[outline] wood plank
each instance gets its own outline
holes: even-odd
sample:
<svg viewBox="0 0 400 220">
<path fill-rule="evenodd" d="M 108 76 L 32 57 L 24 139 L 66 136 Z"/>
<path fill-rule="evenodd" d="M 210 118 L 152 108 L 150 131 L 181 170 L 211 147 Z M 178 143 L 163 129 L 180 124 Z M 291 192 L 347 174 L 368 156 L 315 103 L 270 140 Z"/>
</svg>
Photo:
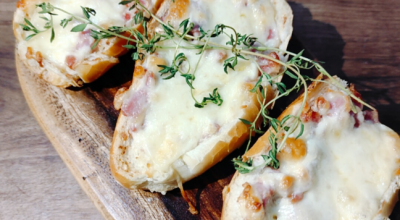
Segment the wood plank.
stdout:
<svg viewBox="0 0 400 220">
<path fill-rule="evenodd" d="M 12 16 L 15 9 L 16 0 L 1 0 L 0 5 L 0 120 L 0 220 L 15 219 L 90 219 L 94 220 L 103 218 L 91 201 L 83 191 L 56 152 L 31 113 L 23 95 L 18 81 L 14 59 L 15 41 L 11 25 Z"/>
</svg>

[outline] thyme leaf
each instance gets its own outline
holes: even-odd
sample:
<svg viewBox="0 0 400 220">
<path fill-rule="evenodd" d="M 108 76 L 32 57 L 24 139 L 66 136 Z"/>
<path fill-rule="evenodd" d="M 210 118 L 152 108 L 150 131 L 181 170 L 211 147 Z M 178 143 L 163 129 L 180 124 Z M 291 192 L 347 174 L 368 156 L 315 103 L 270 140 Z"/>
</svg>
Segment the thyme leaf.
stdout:
<svg viewBox="0 0 400 220">
<path fill-rule="evenodd" d="M 228 68 L 232 69 L 233 71 L 236 69 L 234 69 L 238 63 L 238 58 L 240 58 L 246 60 L 248 60 L 245 57 L 239 54 L 235 54 L 235 55 L 231 57 L 226 59 L 223 64 L 224 68 L 224 71 L 227 75 L 228 73 Z"/>
<path fill-rule="evenodd" d="M 96 11 L 94 9 L 87 7 L 83 7 L 81 6 L 82 11 L 85 17 L 88 19 L 90 18 L 90 14 L 91 15 L 95 16 L 96 15 Z"/>
<path fill-rule="evenodd" d="M 67 19 L 62 19 L 60 25 L 61 26 L 64 28 L 68 25 L 69 22 L 73 20 L 73 17 L 71 17 Z"/>
<path fill-rule="evenodd" d="M 171 66 L 170 68 L 170 66 L 162 65 L 158 65 L 158 67 L 162 68 L 159 72 L 161 73 L 161 77 L 162 76 L 169 73 L 169 74 L 171 74 L 166 77 L 162 79 L 167 80 L 173 78 L 178 71 L 178 70 L 175 66 Z"/>
<path fill-rule="evenodd" d="M 71 29 L 71 32 L 80 32 L 84 30 L 86 28 L 87 24 L 80 24 L 76 26 Z"/>
<path fill-rule="evenodd" d="M 218 105 L 216 106 L 221 106 L 223 102 L 223 101 L 218 91 L 218 88 L 215 88 L 212 94 L 209 94 L 209 97 L 204 97 L 201 103 L 200 104 L 196 103 L 195 106 L 201 108 L 205 106 L 206 104 L 211 102 L 212 103 Z"/>
</svg>

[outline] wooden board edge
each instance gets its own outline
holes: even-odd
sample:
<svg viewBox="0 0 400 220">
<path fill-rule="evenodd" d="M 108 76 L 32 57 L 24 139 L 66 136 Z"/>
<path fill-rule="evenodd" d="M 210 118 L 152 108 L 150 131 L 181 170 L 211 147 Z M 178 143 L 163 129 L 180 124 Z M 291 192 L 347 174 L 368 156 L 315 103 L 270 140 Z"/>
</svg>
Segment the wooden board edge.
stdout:
<svg viewBox="0 0 400 220">
<path fill-rule="evenodd" d="M 47 137 L 50 141 L 56 151 L 78 183 L 83 190 L 104 218 L 108 220 L 112 220 L 114 219 L 111 214 L 101 202 L 97 195 L 90 186 L 88 182 L 84 181 L 82 177 L 84 175 L 77 169 L 73 165 L 71 161 L 67 156 L 69 154 L 66 154 L 60 144 L 57 140 L 47 128 L 45 122 L 41 120 L 33 102 L 31 97 L 28 95 L 30 94 L 24 83 L 21 83 L 22 77 L 22 65 L 24 65 L 19 59 L 18 55 L 19 54 L 15 53 L 15 60 L 18 79 L 23 93 L 26 101 L 30 109 L 36 120 Z M 79 172 L 82 175 L 78 175 Z"/>
</svg>

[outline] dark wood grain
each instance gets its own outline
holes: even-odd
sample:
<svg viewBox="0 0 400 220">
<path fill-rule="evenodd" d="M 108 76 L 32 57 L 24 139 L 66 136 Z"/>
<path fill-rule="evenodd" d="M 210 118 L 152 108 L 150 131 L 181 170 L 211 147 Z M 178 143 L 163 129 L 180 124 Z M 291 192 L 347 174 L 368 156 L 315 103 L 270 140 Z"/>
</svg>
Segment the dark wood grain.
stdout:
<svg viewBox="0 0 400 220">
<path fill-rule="evenodd" d="M 381 122 L 400 133 L 400 118 L 398 114 L 400 110 L 400 92 L 398 88 L 400 84 L 400 17 L 397 13 L 400 9 L 400 2 L 395 0 L 383 1 L 350 1 L 346 0 L 336 1 L 327 1 L 310 0 L 306 1 L 296 1 L 291 3 L 295 15 L 294 33 L 306 46 L 309 51 L 318 59 L 326 62 L 325 66 L 330 73 L 341 77 L 356 85 L 356 89 L 360 91 L 366 101 L 373 104 L 379 110 Z"/>
<path fill-rule="evenodd" d="M 324 66 L 331 74 L 339 76 L 355 84 L 365 100 L 374 105 L 380 113 L 380 121 L 400 133 L 400 89 L 400 17 L 397 13 L 400 9 L 400 2 L 396 0 L 379 1 L 365 0 L 298 0 L 289 3 L 294 11 L 294 34 L 304 46 L 295 40 L 291 41 L 290 49 L 296 52 L 303 47 L 314 57 L 325 62 Z M 78 218 L 94 219 L 100 217 L 88 200 L 83 195 L 55 152 L 38 127 L 24 102 L 16 77 L 13 54 L 14 44 L 11 27 L 11 16 L 15 1 L 8 0 L 0 3 L 0 30 L 2 34 L 0 44 L 0 141 L 0 207 L 8 207 L 0 210 L 0 219 L 22 218 L 32 215 L 36 218 Z M 230 162 L 231 158 L 241 153 L 240 149 L 199 177 L 185 184 L 189 198 L 200 212 L 198 216 L 193 216 L 186 210 L 187 206 L 177 189 L 163 196 L 141 191 L 127 191 L 114 182 L 108 172 L 107 149 L 118 112 L 111 107 L 112 97 L 117 87 L 130 80 L 133 65 L 119 65 L 98 81 L 78 90 L 64 90 L 60 92 L 70 99 L 78 97 L 89 102 L 93 112 L 100 112 L 100 117 L 105 119 L 100 129 L 104 137 L 99 137 L 94 134 L 90 137 L 81 133 L 89 133 L 69 126 L 68 131 L 78 137 L 73 140 L 64 140 L 73 145 L 81 146 L 81 155 L 90 155 L 96 159 L 86 167 L 73 168 L 68 157 L 61 155 L 76 179 L 106 218 L 117 217 L 115 207 L 120 206 L 136 218 L 211 219 L 219 219 L 222 203 L 221 190 L 229 181 L 234 170 Z M 110 210 L 104 207 L 104 200 L 100 201 L 97 194 L 88 190 L 94 184 L 107 184 L 115 189 L 116 194 L 120 196 Z M 147 203 L 143 199 L 162 208 L 157 215 L 151 215 L 138 204 Z M 279 114 L 289 99 L 277 105 L 274 114 Z M 397 206 L 391 219 L 400 219 L 400 206 Z M 110 80 L 114 76 L 109 73 L 120 74 L 117 81 Z M 57 114 L 68 115 L 72 113 L 59 110 Z M 45 205 L 35 205 L 39 201 L 44 201 Z M 104 177 L 104 182 L 98 182 L 99 177 Z M 26 210 L 18 207 L 30 207 Z M 91 138 L 97 141 L 94 145 Z"/>
</svg>

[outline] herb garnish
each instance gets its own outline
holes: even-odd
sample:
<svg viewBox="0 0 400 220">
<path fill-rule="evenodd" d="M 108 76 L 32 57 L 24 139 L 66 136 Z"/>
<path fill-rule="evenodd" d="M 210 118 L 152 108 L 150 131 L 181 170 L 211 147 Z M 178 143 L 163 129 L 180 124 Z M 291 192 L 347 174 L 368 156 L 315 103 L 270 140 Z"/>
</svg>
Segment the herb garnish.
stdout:
<svg viewBox="0 0 400 220">
<path fill-rule="evenodd" d="M 81 22 L 70 30 L 74 32 L 84 31 L 90 25 L 97 29 L 90 29 L 90 35 L 96 40 L 92 47 L 96 47 L 100 40 L 112 37 L 118 37 L 128 41 L 124 48 L 136 50 L 132 55 L 133 60 L 143 59 L 146 53 L 153 53 L 158 49 L 175 49 L 173 62 L 170 66 L 160 65 L 160 73 L 164 80 L 172 79 L 178 73 L 183 77 L 190 88 L 192 97 L 195 102 L 195 107 L 202 108 L 210 102 L 219 106 L 224 102 L 216 88 L 200 102 L 193 96 L 195 74 L 205 50 L 217 49 L 230 51 L 234 55 L 224 60 L 223 69 L 227 75 L 230 71 L 234 71 L 240 59 L 252 61 L 256 64 L 261 74 L 258 80 L 250 91 L 256 94 L 260 109 L 255 119 L 251 121 L 240 119 L 242 123 L 248 125 L 250 130 L 246 153 L 249 148 L 253 133 L 262 133 L 257 122 L 261 119 L 264 126 L 270 125 L 272 129 L 269 134 L 270 151 L 265 155 L 261 155 L 265 162 L 255 168 L 252 158 L 245 160 L 240 156 L 232 160 L 239 173 L 248 173 L 260 167 L 268 166 L 278 170 L 280 165 L 276 155 L 283 148 L 287 138 L 299 129 L 296 139 L 303 135 L 304 125 L 300 118 L 301 110 L 305 107 L 307 96 L 307 80 L 317 81 L 301 74 L 299 70 L 314 68 L 323 75 L 329 78 L 331 83 L 335 85 L 354 99 L 370 108 L 374 109 L 336 81 L 319 63 L 302 56 L 302 52 L 297 54 L 275 48 L 270 48 L 262 46 L 254 46 L 258 39 L 251 35 L 238 33 L 234 28 L 220 23 L 212 30 L 205 31 L 199 26 L 200 36 L 193 36 L 188 33 L 194 28 L 194 24 L 187 19 L 182 21 L 177 29 L 168 23 L 164 22 L 152 13 L 137 0 L 120 1 L 121 6 L 131 4 L 130 10 L 136 9 L 137 11 L 131 26 L 127 27 L 112 26 L 106 29 L 92 22 L 91 17 L 96 15 L 96 10 L 86 7 L 81 7 L 83 16 L 78 16 L 70 13 L 49 3 L 35 5 L 42 9 L 39 13 L 49 15 L 41 18 L 47 21 L 43 30 L 38 30 L 28 19 L 24 18 L 25 24 L 20 24 L 23 30 L 34 32 L 25 38 L 28 40 L 40 33 L 51 29 L 51 43 L 55 37 L 53 19 L 54 11 L 59 11 L 71 16 L 62 20 L 60 24 L 64 29 L 70 21 L 75 20 Z M 300 110 L 294 115 L 288 115 L 280 120 L 268 116 L 269 110 L 276 100 L 289 94 L 294 91 L 299 91 L 303 86 L 304 94 Z M 282 65 L 282 70 L 277 75 L 271 76 L 263 71 L 259 64 L 253 59 L 256 57 L 263 58 Z M 188 59 L 184 53 L 178 53 L 178 48 L 197 50 L 199 57 L 194 70 L 191 71 Z M 155 33 L 150 37 L 147 31 L 147 24 L 151 18 L 155 19 L 163 29 L 164 33 Z M 263 51 L 277 51 L 289 57 L 289 61 L 285 62 L 264 54 Z M 284 75 L 292 78 L 297 81 L 290 89 L 279 80 Z M 222 35 L 228 36 L 229 40 L 224 46 L 209 40 Z M 272 100 L 267 100 L 266 96 L 268 91 L 267 84 L 279 92 Z M 172 40 L 176 45 L 172 47 L 158 44 L 167 40 Z M 134 27 L 140 24 L 144 29 L 143 34 Z M 145 13 L 151 17 L 144 17 Z"/>
</svg>

